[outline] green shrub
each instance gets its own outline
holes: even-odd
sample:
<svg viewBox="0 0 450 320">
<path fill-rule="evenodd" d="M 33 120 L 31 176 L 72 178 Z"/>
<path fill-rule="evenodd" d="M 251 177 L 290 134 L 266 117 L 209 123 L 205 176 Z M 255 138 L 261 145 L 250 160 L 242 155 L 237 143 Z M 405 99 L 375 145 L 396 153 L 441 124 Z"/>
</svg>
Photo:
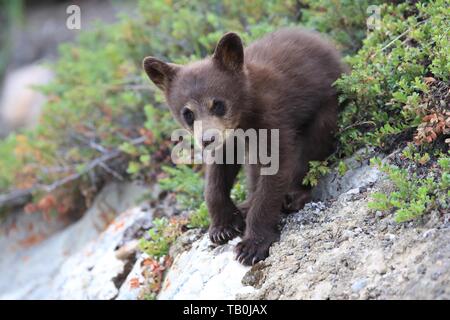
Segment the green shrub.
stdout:
<svg viewBox="0 0 450 320">
<path fill-rule="evenodd" d="M 443 0 L 420 1 L 415 5 L 408 2 L 397 5 L 382 5 L 382 18 L 379 29 L 369 33 L 358 53 L 347 59 L 352 68 L 351 74 L 345 75 L 336 82 L 342 94 L 340 98 L 347 105 L 340 115 L 339 147 L 336 156 L 340 157 L 350 155 L 356 150 L 364 146 L 373 146 L 386 150 L 394 150 L 401 142 L 414 140 L 417 145 L 422 145 L 432 151 L 440 164 L 441 150 L 445 155 L 448 145 L 442 142 L 450 131 L 450 114 L 443 105 L 450 103 L 448 92 L 449 87 L 450 53 L 448 49 L 450 45 L 450 14 L 447 1 Z M 391 194 L 377 193 L 370 207 L 379 210 L 394 210 L 397 222 L 406 221 L 426 213 L 438 203 L 442 203 L 438 197 L 444 187 L 440 180 L 432 177 L 419 177 L 403 168 L 384 164 L 380 167 L 392 181 L 397 190 Z M 404 152 L 404 157 L 419 164 L 423 164 L 430 160 L 430 153 L 408 148 Z M 444 165 L 434 175 L 442 175 L 442 182 L 448 176 Z"/>
<path fill-rule="evenodd" d="M 347 59 L 353 71 L 337 81 L 337 86 L 342 92 L 340 99 L 347 102 L 346 107 L 340 115 L 340 155 L 348 155 L 363 146 L 370 145 L 384 147 L 390 143 L 389 138 L 416 127 L 420 124 L 422 118 L 428 111 L 422 103 L 424 95 L 429 89 L 425 77 L 433 77 L 436 81 L 447 82 L 449 78 L 450 60 L 449 46 L 450 18 L 447 1 L 442 0 L 418 2 L 416 6 L 417 14 L 411 14 L 414 8 L 410 3 L 382 6 L 382 18 L 379 29 L 369 33 L 358 53 Z"/>
<path fill-rule="evenodd" d="M 179 165 L 176 167 L 163 167 L 163 171 L 168 175 L 158 181 L 162 189 L 175 194 L 177 203 L 181 209 L 189 212 L 188 223 L 187 227 L 192 228 L 200 228 L 204 229 L 208 227 L 210 223 L 210 221 L 206 204 L 203 200 L 203 196 L 204 182 L 200 172 L 195 171 L 191 166 L 183 165 Z M 231 198 L 235 203 L 239 203 L 245 200 L 246 196 L 245 177 L 243 174 L 239 174 L 238 178 L 231 191 Z"/>
<path fill-rule="evenodd" d="M 302 183 L 305 185 L 315 186 L 317 185 L 320 178 L 321 177 L 329 173 L 330 169 L 328 165 L 328 161 L 324 161 L 310 161 L 309 164 L 309 170 Z"/>
<path fill-rule="evenodd" d="M 242 170 L 238 176 L 237 180 L 233 187 L 231 191 L 231 199 L 236 203 L 240 203 L 246 200 L 247 195 L 246 182 L 245 175 Z"/>
<path fill-rule="evenodd" d="M 447 137 L 450 132 L 449 91 L 450 47 L 450 14 L 447 0 L 434 0 L 432 1 L 419 1 L 416 5 L 409 1 L 396 5 L 385 4 L 381 6 L 381 20 L 378 29 L 371 31 L 363 41 L 361 49 L 354 55 L 346 58 L 353 72 L 345 75 L 335 83 L 341 93 L 340 99 L 344 107 L 339 117 L 339 142 L 337 150 L 327 161 L 311 163 L 309 172 L 303 183 L 315 185 L 320 177 L 328 172 L 327 165 L 335 165 L 339 159 L 351 155 L 360 148 L 370 146 L 387 151 L 400 147 L 405 142 L 413 141 L 422 148 L 405 148 L 404 157 L 422 166 L 433 158 L 434 163 L 441 163 L 442 154 L 446 154 L 450 141 Z M 434 208 L 446 208 L 447 204 L 443 197 L 447 175 L 445 166 L 439 166 L 434 175 L 442 177 L 442 181 L 433 177 L 424 177 L 408 171 L 404 168 L 385 164 L 380 167 L 392 181 L 397 190 L 391 194 L 378 193 L 370 206 L 378 210 L 393 210 L 397 221 L 406 221 L 423 214 Z M 347 170 L 340 161 L 336 168 L 341 174 Z M 335 32 L 339 33 L 344 29 L 336 27 Z M 316 5 L 321 6 L 320 0 Z M 339 7 L 340 2 L 334 4 Z"/>
<path fill-rule="evenodd" d="M 189 218 L 189 222 L 187 226 L 190 228 L 198 228 L 205 229 L 209 226 L 210 222 L 210 218 L 209 216 L 207 207 L 205 202 L 202 202 L 200 206 L 194 211 L 190 214 Z"/>
<path fill-rule="evenodd" d="M 416 172 L 410 173 L 406 169 L 384 163 L 379 159 L 372 159 L 372 164 L 377 166 L 382 172 L 387 174 L 395 189 L 394 191 L 388 193 L 380 192 L 373 194 L 373 200 L 368 205 L 371 209 L 383 211 L 394 211 L 396 222 L 402 222 L 409 221 L 422 215 L 433 208 L 441 209 L 443 212 L 448 211 L 449 207 L 448 201 L 450 193 L 450 157 L 446 156 L 442 156 L 438 161 L 438 167 L 433 170 L 424 177 L 419 177 Z M 422 156 L 415 164 L 427 164 L 426 156 Z"/>
<path fill-rule="evenodd" d="M 204 185 L 202 177 L 200 173 L 195 171 L 190 167 L 186 165 L 179 165 L 176 167 L 163 167 L 163 170 L 168 176 L 158 181 L 162 189 L 167 191 L 176 193 L 177 202 L 182 209 L 191 210 L 199 207 L 203 199 L 203 185 Z"/>
<path fill-rule="evenodd" d="M 168 254 L 171 245 L 181 233 L 181 227 L 184 223 L 180 220 L 169 220 L 166 218 L 159 218 L 153 220 L 153 226 L 148 232 L 148 239 L 142 238 L 139 243 L 140 249 L 152 257 L 158 259 Z"/>
<path fill-rule="evenodd" d="M 325 30 L 324 23 L 330 17 L 347 16 L 355 4 L 347 2 L 340 6 L 339 14 L 335 13 L 335 4 L 322 1 L 320 6 L 309 1 L 303 6 L 296 1 L 249 1 L 191 1 L 187 2 L 157 0 L 139 2 L 139 16 L 135 18 L 123 17 L 120 22 L 113 25 L 98 25 L 95 31 L 82 32 L 76 45 L 61 45 L 60 58 L 55 66 L 56 77 L 54 82 L 43 89 L 50 99 L 37 130 L 24 132 L 16 139 L 12 139 L 0 148 L 0 165 L 7 173 L 1 176 L 0 192 L 26 187 L 48 185 L 80 171 L 102 155 L 102 151 L 123 151 L 122 163 L 108 170 L 105 166 L 96 167 L 95 182 L 122 175 L 143 178 L 154 175 L 159 166 L 158 162 L 167 162 L 167 156 L 154 156 L 155 152 L 166 155 L 164 148 L 156 150 L 154 146 L 166 141 L 174 122 L 163 106 L 161 94 L 155 92 L 141 70 L 142 57 L 150 54 L 168 60 L 183 63 L 211 53 L 217 40 L 226 31 L 233 30 L 241 33 L 246 43 L 282 26 L 305 24 L 319 27 L 325 31 L 334 30 L 334 26 Z M 83 174 L 75 181 L 80 189 L 90 189 L 92 182 Z M 130 145 L 129 141 L 142 135 L 153 137 L 146 144 Z M 364 30 L 364 25 L 357 26 L 352 22 L 348 27 Z M 16 154 L 15 162 L 3 154 Z M 361 15 L 357 21 L 364 21 Z M 321 18 L 313 18 L 320 13 Z M 26 177 L 22 174 L 25 167 Z M 323 15 L 324 8 L 328 14 Z"/>
</svg>

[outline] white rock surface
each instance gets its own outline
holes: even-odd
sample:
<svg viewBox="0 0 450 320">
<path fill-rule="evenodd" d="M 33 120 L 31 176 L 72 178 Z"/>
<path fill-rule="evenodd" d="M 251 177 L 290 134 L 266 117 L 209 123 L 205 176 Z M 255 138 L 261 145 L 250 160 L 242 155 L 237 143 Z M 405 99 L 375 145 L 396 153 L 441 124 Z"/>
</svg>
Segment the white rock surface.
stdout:
<svg viewBox="0 0 450 320">
<path fill-rule="evenodd" d="M 137 300 L 139 297 L 145 283 L 145 278 L 143 274 L 144 268 L 142 265 L 143 261 L 148 258 L 148 254 L 142 253 L 137 260 L 134 265 L 124 282 L 120 288 L 118 294 L 116 298 L 118 300 Z M 132 283 L 137 279 L 137 285 Z"/>
<path fill-rule="evenodd" d="M 111 184 L 104 188 L 97 197 L 93 205 L 79 221 L 63 229 L 32 245 L 23 245 L 23 238 L 29 233 L 28 224 L 14 222 L 15 229 L 11 230 L 11 225 L 0 230 L 0 251 L 2 255 L 0 261 L 0 299 L 46 299 L 50 298 L 65 299 L 89 299 L 112 298 L 117 292 L 110 279 L 122 271 L 124 262 L 115 258 L 114 248 L 122 238 L 127 227 L 143 216 L 149 217 L 151 213 L 141 211 L 136 205 L 136 199 L 149 189 L 133 184 Z M 26 215 L 22 214 L 18 219 L 31 219 Z"/>
<path fill-rule="evenodd" d="M 143 211 L 141 207 L 135 207 L 119 215 L 110 226 L 93 241 L 89 243 L 79 252 L 73 255 L 64 262 L 51 285 L 53 292 L 51 298 L 58 299 L 95 299 L 108 300 L 113 299 L 117 296 L 119 291 L 113 279 L 124 271 L 125 261 L 117 259 L 115 250 L 123 238 L 123 231 L 129 227 L 137 220 L 145 217 L 149 214 L 147 210 Z"/>
<path fill-rule="evenodd" d="M 172 266 L 166 276 L 160 293 L 157 298 L 161 300 L 186 299 L 234 299 L 237 294 L 249 293 L 253 291 L 253 287 L 243 285 L 241 281 L 244 276 L 250 268 L 239 264 L 234 258 L 233 250 L 235 245 L 240 239 L 235 239 L 228 244 L 213 248 L 207 234 L 199 240 L 195 242 L 190 250 L 182 253 L 176 257 Z"/>
</svg>

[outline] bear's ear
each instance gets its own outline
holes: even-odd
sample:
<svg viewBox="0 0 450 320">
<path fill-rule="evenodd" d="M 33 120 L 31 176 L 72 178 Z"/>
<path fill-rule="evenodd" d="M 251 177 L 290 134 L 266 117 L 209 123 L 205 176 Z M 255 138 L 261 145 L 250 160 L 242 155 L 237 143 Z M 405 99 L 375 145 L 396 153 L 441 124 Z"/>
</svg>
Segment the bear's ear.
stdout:
<svg viewBox="0 0 450 320">
<path fill-rule="evenodd" d="M 230 32 L 222 37 L 218 43 L 214 52 L 213 58 L 216 63 L 222 68 L 232 71 L 238 71 L 242 70 L 244 61 L 244 51 L 242 42 L 240 37 L 236 33 Z"/>
<path fill-rule="evenodd" d="M 143 67 L 148 76 L 153 83 L 160 89 L 164 91 L 168 90 L 172 81 L 181 67 L 178 65 L 170 63 L 166 63 L 160 60 L 153 57 L 146 57 L 143 61 Z"/>
</svg>

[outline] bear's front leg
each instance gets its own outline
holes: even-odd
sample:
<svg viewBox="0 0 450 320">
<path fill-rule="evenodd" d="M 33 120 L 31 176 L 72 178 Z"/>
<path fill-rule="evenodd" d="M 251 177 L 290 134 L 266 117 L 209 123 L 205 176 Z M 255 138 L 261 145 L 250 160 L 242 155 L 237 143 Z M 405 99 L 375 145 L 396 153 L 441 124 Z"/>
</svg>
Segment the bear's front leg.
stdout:
<svg viewBox="0 0 450 320">
<path fill-rule="evenodd" d="M 279 158 L 280 166 L 278 172 L 272 175 L 261 175 L 258 179 L 257 186 L 252 196 L 251 203 L 246 219 L 246 230 L 242 241 L 236 247 L 236 259 L 241 263 L 245 265 L 252 265 L 266 258 L 269 254 L 269 249 L 272 243 L 279 239 L 279 234 L 278 225 L 283 201 L 284 197 L 288 190 L 291 179 L 292 163 L 291 157 Z M 288 155 L 287 149 L 279 155 Z"/>
<path fill-rule="evenodd" d="M 223 244 L 243 233 L 245 229 L 245 222 L 237 207 L 232 201 L 230 197 L 230 192 L 241 165 L 236 164 L 212 164 L 207 166 L 206 177 L 205 199 L 211 219 L 211 224 L 209 230 L 209 236 L 211 241 L 216 244 Z"/>
</svg>

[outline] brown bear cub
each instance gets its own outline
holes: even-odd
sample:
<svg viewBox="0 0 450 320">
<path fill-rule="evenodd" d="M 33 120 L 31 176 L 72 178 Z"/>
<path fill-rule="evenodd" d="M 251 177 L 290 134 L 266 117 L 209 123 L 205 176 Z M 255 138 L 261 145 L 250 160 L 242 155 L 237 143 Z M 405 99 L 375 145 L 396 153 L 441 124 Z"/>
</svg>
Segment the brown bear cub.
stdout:
<svg viewBox="0 0 450 320">
<path fill-rule="evenodd" d="M 244 164 L 248 186 L 248 199 L 238 206 L 230 199 L 230 192 L 240 168 L 240 164 L 219 163 L 207 164 L 205 197 L 211 220 L 209 235 L 213 243 L 222 244 L 240 235 L 243 239 L 236 247 L 237 260 L 246 265 L 251 265 L 268 257 L 270 245 L 279 238 L 278 222 L 282 211 L 295 211 L 301 209 L 310 198 L 310 189 L 302 186 L 302 181 L 308 169 L 309 160 L 324 160 L 333 150 L 337 121 L 338 103 L 336 90 L 332 85 L 345 70 L 338 52 L 331 44 L 315 33 L 297 28 L 287 28 L 272 33 L 244 48 L 240 37 L 234 33 L 227 33 L 220 40 L 212 56 L 184 66 L 164 62 L 152 57 L 145 58 L 143 66 L 150 79 L 165 93 L 167 102 L 174 116 L 181 125 L 192 132 L 195 121 L 202 121 L 203 128 L 232 129 L 279 129 L 279 144 L 278 148 L 279 170 L 273 175 L 261 175 L 262 163 Z M 204 146 L 211 143 L 202 136 Z"/>
</svg>

